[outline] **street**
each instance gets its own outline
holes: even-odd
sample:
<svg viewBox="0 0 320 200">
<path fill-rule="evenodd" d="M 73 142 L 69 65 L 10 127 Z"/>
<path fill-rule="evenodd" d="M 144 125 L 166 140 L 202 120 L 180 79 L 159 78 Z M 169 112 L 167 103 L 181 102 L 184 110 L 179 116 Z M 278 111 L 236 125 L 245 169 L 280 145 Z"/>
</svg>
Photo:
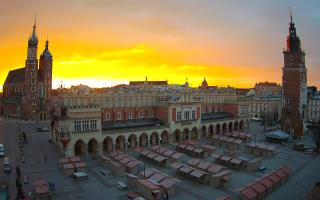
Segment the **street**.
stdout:
<svg viewBox="0 0 320 200">
<path fill-rule="evenodd" d="M 7 156 L 10 158 L 11 169 L 11 173 L 8 174 L 4 173 L 3 166 L 3 157 L 0 161 L 1 163 L 0 172 L 0 176 L 1 180 L 7 180 L 9 184 L 10 199 L 14 199 L 17 193 L 16 185 L 15 181 L 17 176 L 16 171 L 16 167 L 19 166 L 21 173 L 21 182 L 23 185 L 23 191 L 27 194 L 32 191 L 32 179 L 39 178 L 46 174 L 46 172 L 54 169 L 51 164 L 53 163 L 52 159 L 54 157 L 55 163 L 58 158 L 54 156 L 58 155 L 54 148 L 54 145 L 48 145 L 49 132 L 36 132 L 36 128 L 39 127 L 47 126 L 50 124 L 43 122 L 39 123 L 18 121 L 10 119 L 3 119 L 0 123 L 0 143 L 4 144 L 5 154 Z M 23 131 L 27 133 L 27 143 L 23 145 L 22 151 L 26 160 L 24 164 L 21 159 L 21 154 L 19 146 L 19 129 L 22 136 Z M 29 180 L 29 184 L 23 184 L 23 178 L 27 173 Z M 47 162 L 43 159 L 45 154 L 47 157 Z M 37 176 L 30 177 L 33 173 Z"/>
</svg>

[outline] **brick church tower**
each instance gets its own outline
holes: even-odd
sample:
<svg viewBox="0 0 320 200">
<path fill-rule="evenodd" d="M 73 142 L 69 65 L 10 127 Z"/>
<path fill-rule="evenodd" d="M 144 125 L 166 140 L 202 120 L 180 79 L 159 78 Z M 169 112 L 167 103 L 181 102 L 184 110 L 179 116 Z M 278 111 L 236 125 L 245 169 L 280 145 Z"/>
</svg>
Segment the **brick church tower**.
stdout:
<svg viewBox="0 0 320 200">
<path fill-rule="evenodd" d="M 35 21 L 33 26 L 33 30 L 31 36 L 29 37 L 28 44 L 27 57 L 25 65 L 24 86 L 25 91 L 24 104 L 25 104 L 23 108 L 24 112 L 24 117 L 28 119 L 37 119 L 37 114 L 36 112 L 38 103 L 37 95 L 37 91 L 38 69 L 38 62 L 37 55 L 38 43 L 38 39 L 36 31 L 36 21 Z"/>
<path fill-rule="evenodd" d="M 49 50 L 49 43 L 47 40 L 45 48 L 38 61 L 37 55 L 38 45 L 38 38 L 36 30 L 36 20 L 34 23 L 32 32 L 28 39 L 27 58 L 25 63 L 25 67 L 16 69 L 9 71 L 4 84 L 3 89 L 2 109 L 5 115 L 12 117 L 30 120 L 48 120 L 50 117 L 52 84 L 52 55 Z"/>
<path fill-rule="evenodd" d="M 282 115 L 281 124 L 282 130 L 286 132 L 291 134 L 295 138 L 299 138 L 303 137 L 305 126 L 304 122 L 306 117 L 307 95 L 307 70 L 305 66 L 305 52 L 301 48 L 300 38 L 297 35 L 295 25 L 292 19 L 292 15 L 290 15 L 289 34 L 287 37 L 287 41 L 286 48 L 283 52 L 284 56 L 284 65 L 282 69 L 283 70 L 282 83 L 283 88 L 282 95 Z"/>
</svg>

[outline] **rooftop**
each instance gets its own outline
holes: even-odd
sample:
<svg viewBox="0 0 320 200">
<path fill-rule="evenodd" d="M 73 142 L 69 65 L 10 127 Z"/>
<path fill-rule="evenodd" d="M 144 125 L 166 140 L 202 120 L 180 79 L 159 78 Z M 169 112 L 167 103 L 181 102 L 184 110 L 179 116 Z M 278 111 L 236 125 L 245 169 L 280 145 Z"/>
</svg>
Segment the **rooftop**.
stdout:
<svg viewBox="0 0 320 200">
<path fill-rule="evenodd" d="M 124 120 L 110 121 L 103 121 L 102 124 L 102 130 L 123 129 L 128 128 L 130 128 L 147 127 L 160 126 L 164 124 L 164 122 L 157 118 L 141 118 L 139 119 Z"/>
</svg>

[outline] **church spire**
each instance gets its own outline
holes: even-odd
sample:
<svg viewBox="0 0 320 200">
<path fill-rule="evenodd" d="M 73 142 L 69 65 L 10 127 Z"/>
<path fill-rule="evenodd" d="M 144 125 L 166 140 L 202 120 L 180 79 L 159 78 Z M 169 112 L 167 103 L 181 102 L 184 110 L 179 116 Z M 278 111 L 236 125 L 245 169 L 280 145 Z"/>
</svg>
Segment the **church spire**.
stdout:
<svg viewBox="0 0 320 200">
<path fill-rule="evenodd" d="M 290 8 L 289 6 L 290 18 L 290 24 L 293 23 L 293 19 L 291 6 Z"/>
<path fill-rule="evenodd" d="M 35 18 L 34 22 L 33 29 L 31 36 L 29 37 L 28 44 L 29 47 L 37 47 L 38 43 L 38 40 L 36 32 L 36 15 Z"/>
</svg>

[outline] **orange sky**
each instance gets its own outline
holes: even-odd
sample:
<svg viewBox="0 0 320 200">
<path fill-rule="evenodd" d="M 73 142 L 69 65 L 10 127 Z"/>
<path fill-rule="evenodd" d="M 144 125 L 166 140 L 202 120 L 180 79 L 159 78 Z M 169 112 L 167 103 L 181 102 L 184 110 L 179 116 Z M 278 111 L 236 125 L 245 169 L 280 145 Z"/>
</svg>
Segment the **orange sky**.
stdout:
<svg viewBox="0 0 320 200">
<path fill-rule="evenodd" d="M 195 1 L 188 0 L 184 3 L 180 0 L 174 1 L 152 2 L 143 0 L 138 3 L 129 0 L 119 1 L 104 1 L 100 0 L 82 1 L 72 0 L 68 1 L 58 0 L 54 2 L 46 0 L 39 2 L 32 0 L 28 2 L 13 0 L 4 2 L 0 9 L 1 16 L 0 21 L 0 89 L 9 70 L 24 66 L 26 55 L 28 37 L 32 29 L 34 13 L 38 14 L 37 27 L 38 36 L 40 40 L 38 54 L 43 51 L 47 35 L 50 41 L 49 48 L 54 58 L 53 69 L 53 85 L 55 89 L 62 82 L 67 86 L 78 84 L 87 84 L 94 87 L 108 86 L 120 83 L 126 83 L 130 80 L 144 80 L 147 75 L 149 80 L 167 80 L 171 83 L 184 83 L 187 77 L 191 86 L 198 86 L 205 76 L 210 85 L 245 87 L 253 87 L 254 83 L 267 80 L 277 82 L 281 81 L 282 52 L 288 30 L 288 17 L 286 4 L 277 4 L 273 1 L 262 8 L 270 8 L 272 12 L 260 12 L 260 5 L 252 5 L 251 9 L 239 11 L 237 6 L 222 3 L 217 6 L 210 1 L 203 0 L 200 4 Z M 309 84 L 320 86 L 319 78 L 320 74 L 318 68 L 320 63 L 316 56 L 319 51 L 319 42 L 314 39 L 320 30 L 313 27 L 311 21 L 319 22 L 319 18 L 308 17 L 303 8 L 298 8 L 296 12 L 296 23 L 298 34 L 302 40 L 302 45 L 307 53 L 308 80 Z M 233 13 L 227 16 L 222 8 L 234 9 Z"/>
</svg>

